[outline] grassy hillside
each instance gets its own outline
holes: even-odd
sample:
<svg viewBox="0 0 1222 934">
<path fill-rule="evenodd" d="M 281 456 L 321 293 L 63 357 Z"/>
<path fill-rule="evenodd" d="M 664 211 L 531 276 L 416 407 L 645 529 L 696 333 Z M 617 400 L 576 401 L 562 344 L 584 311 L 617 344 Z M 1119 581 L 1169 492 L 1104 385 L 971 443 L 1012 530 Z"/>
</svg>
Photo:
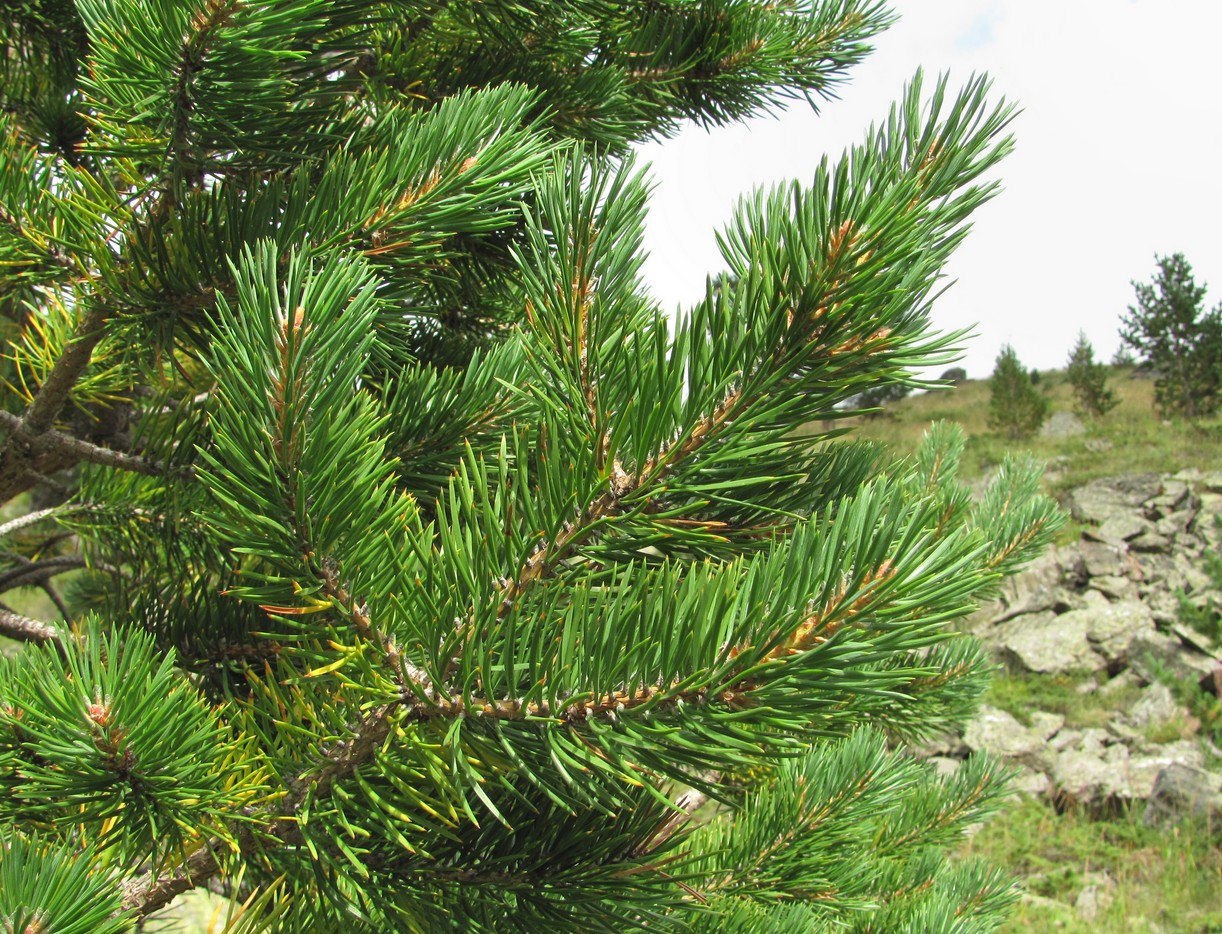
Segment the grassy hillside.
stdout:
<svg viewBox="0 0 1222 934">
<path fill-rule="evenodd" d="M 963 465 L 966 480 L 984 477 L 1012 450 L 1026 450 L 1048 465 L 1046 480 L 1049 491 L 1056 495 L 1096 478 L 1127 472 L 1172 472 L 1193 466 L 1205 470 L 1222 469 L 1222 417 L 1195 423 L 1160 418 L 1152 406 L 1153 384 L 1148 378 L 1134 378 L 1132 369 L 1112 369 L 1108 384 L 1120 401 L 1116 408 L 1098 419 L 1081 419 L 1086 432 L 1066 437 L 1050 437 L 1040 434 L 1016 443 L 989 430 L 987 423 L 990 399 L 988 380 L 970 381 L 951 389 L 922 393 L 893 403 L 873 418 L 855 419 L 858 436 L 885 441 L 895 452 L 913 452 L 931 421 L 946 420 L 961 424 L 968 436 Z M 1074 412 L 1072 391 L 1061 371 L 1041 373 L 1039 387 L 1051 400 L 1053 417 Z"/>
<path fill-rule="evenodd" d="M 1007 934 L 1029 931 L 1102 932 L 1122 931 L 1200 934 L 1222 930 L 1222 829 L 1191 821 L 1170 832 L 1143 826 L 1140 812 L 1100 818 L 1071 810 L 1059 813 L 1046 799 L 1024 798 L 1007 809 L 964 845 L 964 855 L 982 857 L 1022 878 L 1029 894 L 1003 931 Z M 1121 402 L 1101 419 L 1082 419 L 1083 433 L 1057 436 L 1047 432 L 1014 443 L 987 428 L 991 392 L 987 380 L 971 381 L 953 389 L 920 394 L 891 404 L 879 416 L 854 420 L 858 435 L 883 441 L 898 453 L 912 453 L 929 424 L 937 419 L 958 422 L 968 435 L 962 468 L 966 482 L 983 480 L 1009 451 L 1027 451 L 1046 464 L 1045 487 L 1055 497 L 1098 477 L 1130 472 L 1174 472 L 1184 468 L 1222 470 L 1222 418 L 1195 423 L 1161 419 L 1152 407 L 1153 385 L 1149 379 L 1135 378 L 1131 370 L 1111 370 L 1109 385 Z M 1097 710 L 1101 695 L 1082 692 L 1071 680 L 1046 676 L 1013 677 L 999 672 L 988 702 L 1004 708 L 1030 707 L 1061 712 L 1069 721 L 1106 722 L 1111 711 Z M 1073 396 L 1062 372 L 1040 374 L 1039 388 L 1050 398 L 1052 415 L 1073 413 Z M 1079 530 L 1071 525 L 1063 535 L 1075 539 Z M 1113 703 L 1122 704 L 1126 698 L 1108 696 Z"/>
</svg>

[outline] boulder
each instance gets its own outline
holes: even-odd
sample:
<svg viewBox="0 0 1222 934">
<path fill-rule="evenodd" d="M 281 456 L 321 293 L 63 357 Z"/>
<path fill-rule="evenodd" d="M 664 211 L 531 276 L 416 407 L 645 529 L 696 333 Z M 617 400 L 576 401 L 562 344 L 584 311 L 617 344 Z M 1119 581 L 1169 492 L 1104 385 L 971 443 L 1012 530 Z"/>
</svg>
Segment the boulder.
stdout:
<svg viewBox="0 0 1222 934">
<path fill-rule="evenodd" d="M 1086 624 L 1086 637 L 1091 646 L 1106 660 L 1110 671 L 1119 671 L 1128 661 L 1130 646 L 1137 634 L 1154 631 L 1155 625 L 1152 613 L 1138 600 L 1126 600 L 1098 606 L 1060 615 L 1059 620 L 1068 624 L 1067 617 L 1082 615 Z"/>
<path fill-rule="evenodd" d="M 1166 536 L 1162 535 L 1150 528 L 1127 542 L 1130 551 L 1141 552 L 1168 553 L 1171 549 L 1171 542 Z"/>
<path fill-rule="evenodd" d="M 1161 672 L 1175 679 L 1199 683 L 1206 678 L 1212 678 L 1216 661 L 1209 656 L 1184 646 L 1180 639 L 1157 631 L 1138 633 L 1129 646 L 1129 665 L 1142 680 L 1148 683 L 1156 680 Z"/>
<path fill-rule="evenodd" d="M 1011 670 L 1038 673 L 1061 673 L 1084 670 L 1101 670 L 1104 666 L 1104 660 L 1094 652 L 1087 639 L 1088 619 L 1084 614 L 1067 613 L 1059 615 L 1050 611 L 1016 617 L 1002 624 L 993 634 L 999 656 Z"/>
<path fill-rule="evenodd" d="M 1159 775 L 1169 768 L 1181 766 L 1194 769 L 1202 768 L 1204 764 L 1204 756 L 1200 749 L 1199 743 L 1191 740 L 1182 740 L 1153 747 L 1151 752 L 1139 754 L 1130 751 L 1126 777 L 1132 796 L 1137 799 L 1147 800 L 1152 796 Z"/>
<path fill-rule="evenodd" d="M 1222 817 L 1222 776 L 1205 770 L 1198 765 L 1176 762 L 1159 771 L 1147 802 L 1143 819 L 1148 826 L 1161 826 L 1178 821 L 1186 817 L 1207 818 L 1214 826 Z"/>
<path fill-rule="evenodd" d="M 1125 745 L 1118 743 L 1106 746 L 1090 733 L 1107 734 L 1101 730 L 1084 730 L 1079 743 L 1064 750 L 1057 756 L 1049 775 L 1054 796 L 1061 804 L 1085 807 L 1089 809 L 1110 808 L 1133 799 L 1134 791 L 1129 781 L 1129 751 Z"/>
<path fill-rule="evenodd" d="M 1195 511 L 1196 505 L 1193 499 L 1188 483 L 1182 480 L 1169 478 L 1163 480 L 1163 489 L 1161 494 L 1147 501 L 1146 505 L 1155 510 L 1158 514 L 1163 516 L 1183 510 L 1188 511 Z"/>
<path fill-rule="evenodd" d="M 1006 711 L 983 704 L 976 717 L 968 724 L 963 737 L 964 744 L 973 752 L 983 751 L 1009 760 L 1038 767 L 1047 764 L 1043 756 L 1046 749 L 1046 738 L 1038 732 L 1024 726 Z"/>
<path fill-rule="evenodd" d="M 1063 715 L 1035 709 L 1030 716 L 1031 725 L 1030 729 L 1039 735 L 1042 740 L 1046 742 L 1058 734 L 1064 725 L 1066 719 Z"/>
<path fill-rule="evenodd" d="M 1084 530 L 1084 534 L 1103 542 L 1115 546 L 1123 546 L 1125 542 L 1136 538 L 1154 529 L 1152 523 L 1137 513 L 1125 511 L 1116 513 L 1108 517 L 1096 530 Z"/>
<path fill-rule="evenodd" d="M 1081 419 L 1071 412 L 1065 411 L 1058 411 L 1053 413 L 1041 427 L 1039 433 L 1042 438 L 1058 439 L 1085 434 L 1086 428 Z"/>
<path fill-rule="evenodd" d="M 1021 573 L 1010 578 L 1002 586 L 1000 596 L 1004 608 L 994 615 L 992 622 L 1000 623 L 1017 616 L 1051 610 L 1062 612 L 1072 606 L 1072 598 L 1062 583 L 1067 571 L 1062 565 L 1060 549 L 1049 549 L 1026 567 Z"/>
<path fill-rule="evenodd" d="M 1145 503 L 1163 493 L 1162 480 L 1157 473 L 1129 474 L 1095 480 L 1072 492 L 1069 497 L 1069 509 L 1076 520 L 1101 525 L 1115 515 L 1129 513 L 1139 509 Z"/>
<path fill-rule="evenodd" d="M 1084 540 L 1078 546 L 1081 562 L 1081 566 L 1087 578 L 1091 578 L 1099 576 L 1115 576 L 1123 573 L 1125 565 L 1122 559 L 1122 550 L 1116 546 L 1102 542 Z"/>
<path fill-rule="evenodd" d="M 1183 709 L 1175 700 L 1169 688 L 1164 683 L 1156 682 L 1146 687 L 1138 701 L 1121 714 L 1123 720 L 1138 730 L 1169 720 L 1184 713 Z"/>
<path fill-rule="evenodd" d="M 1187 534 L 1193 523 L 1196 513 L 1189 511 L 1172 512 L 1161 517 L 1155 522 L 1155 531 L 1164 537 L 1173 538 Z"/>
<path fill-rule="evenodd" d="M 1136 583 L 1126 576 L 1114 575 L 1101 575 L 1090 579 L 1089 586 L 1092 590 L 1099 592 L 1109 600 L 1114 601 L 1123 601 L 1136 599 L 1138 595 L 1138 589 Z"/>
</svg>

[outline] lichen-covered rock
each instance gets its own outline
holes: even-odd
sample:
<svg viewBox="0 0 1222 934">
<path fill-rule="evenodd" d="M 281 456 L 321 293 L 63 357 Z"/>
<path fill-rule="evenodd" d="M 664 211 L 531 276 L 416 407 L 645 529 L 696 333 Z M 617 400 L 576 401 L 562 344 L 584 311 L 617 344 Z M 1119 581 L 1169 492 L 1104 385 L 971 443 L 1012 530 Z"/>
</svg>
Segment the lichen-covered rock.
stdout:
<svg viewBox="0 0 1222 934">
<path fill-rule="evenodd" d="M 1080 418 L 1071 412 L 1059 411 L 1052 414 L 1041 427 L 1039 433 L 1042 438 L 1059 439 L 1081 435 L 1085 433 L 1086 427 Z"/>
<path fill-rule="evenodd" d="M 1127 511 L 1116 513 L 1108 517 L 1097 529 L 1083 531 L 1085 535 L 1114 546 L 1122 546 L 1128 541 L 1151 531 L 1154 527 L 1152 523 L 1137 513 Z"/>
<path fill-rule="evenodd" d="M 1156 631 L 1139 633 L 1129 645 L 1129 664 L 1144 682 L 1158 681 L 1160 675 L 1184 681 L 1200 682 L 1204 678 L 1212 676 L 1216 663 L 1215 659 L 1184 644 L 1179 638 Z"/>
<path fill-rule="evenodd" d="M 955 757 L 936 764 L 948 770 L 971 751 L 987 751 L 1021 767 L 1015 789 L 1103 810 L 1149 798 L 1148 819 L 1158 822 L 1168 813 L 1208 813 L 1222 821 L 1222 777 L 1205 772 L 1201 740 L 1192 733 L 1200 726 L 1163 682 L 1195 683 L 1222 695 L 1222 663 L 1218 645 L 1180 622 L 1181 594 L 1202 603 L 1222 598 L 1202 568 L 1203 554 L 1222 545 L 1222 528 L 1215 527 L 1211 511 L 1222 516 L 1222 472 L 1185 471 L 1171 478 L 1139 473 L 1095 481 L 1070 494 L 1067 501 L 1084 528 L 1081 541 L 1052 550 L 1002 587 L 996 600 L 973 616 L 971 629 L 1012 673 L 1026 675 L 1084 674 L 1078 690 L 1095 694 L 1112 713 L 1107 729 L 1067 727 L 1063 715 L 1037 710 L 1022 713 L 1028 727 L 1006 712 L 986 706 L 961 737 L 927 752 Z M 1198 805 L 1187 784 L 1209 774 L 1209 805 Z M 1092 896 L 1084 890 L 1082 909 L 1089 914 Z M 1102 670 L 1110 676 L 1104 683 L 1096 680 Z"/>
<path fill-rule="evenodd" d="M 1156 724 L 1167 721 L 1183 713 L 1183 709 L 1175 700 L 1170 690 L 1165 684 L 1157 682 L 1146 687 L 1138 701 L 1127 710 L 1121 712 L 1122 719 L 1138 730 L 1144 729 Z"/>
<path fill-rule="evenodd" d="M 1060 673 L 1101 670 L 1105 665 L 1104 659 L 1094 651 L 1087 639 L 1088 615 L 1072 612 L 1059 615 L 1048 611 L 1016 617 L 998 627 L 995 637 L 999 655 L 1012 671 L 1039 673 Z"/>
<path fill-rule="evenodd" d="M 1082 567 L 1087 578 L 1107 575 L 1112 576 L 1122 574 L 1126 566 L 1121 549 L 1114 545 L 1103 542 L 1084 540 L 1078 546 Z"/>
<path fill-rule="evenodd" d="M 1096 807 L 1131 801 L 1135 795 L 1129 780 L 1129 750 L 1122 742 L 1104 746 L 1103 742 L 1090 734 L 1106 732 L 1101 730 L 1085 730 L 1079 743 L 1062 751 L 1055 759 L 1050 775 L 1054 795 L 1063 803 L 1089 807 Z"/>
<path fill-rule="evenodd" d="M 1039 733 L 1025 726 L 1006 711 L 984 704 L 975 718 L 968 724 L 963 737 L 964 744 L 973 752 L 986 752 L 1009 760 L 1039 767 L 1046 767 L 1051 761 L 1046 755 L 1046 738 Z"/>
<path fill-rule="evenodd" d="M 1127 600 L 1099 606 L 1094 606 L 1071 613 L 1063 614 L 1057 619 L 1068 624 L 1067 617 L 1082 615 L 1086 624 L 1086 637 L 1091 646 L 1100 654 L 1107 663 L 1109 670 L 1117 671 L 1127 663 L 1131 644 L 1138 634 L 1154 631 L 1155 625 L 1154 619 L 1148 608 L 1137 600 Z"/>
<path fill-rule="evenodd" d="M 1147 801 L 1143 819 L 1148 826 L 1161 826 L 1189 816 L 1208 818 L 1215 826 L 1222 817 L 1222 776 L 1208 771 L 1198 766 L 1176 761 L 1160 771 Z"/>
<path fill-rule="evenodd" d="M 1125 514 L 1162 494 L 1163 484 L 1160 475 L 1152 473 L 1128 474 L 1095 480 L 1070 493 L 1070 510 L 1075 520 L 1101 525 L 1113 516 Z"/>
</svg>

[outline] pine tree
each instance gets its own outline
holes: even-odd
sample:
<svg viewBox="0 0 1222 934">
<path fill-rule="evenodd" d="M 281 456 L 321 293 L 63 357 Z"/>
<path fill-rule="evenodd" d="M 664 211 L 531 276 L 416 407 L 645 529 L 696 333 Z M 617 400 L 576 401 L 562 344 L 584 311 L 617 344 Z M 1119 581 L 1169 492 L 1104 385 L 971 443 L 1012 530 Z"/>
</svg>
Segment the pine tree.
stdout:
<svg viewBox="0 0 1222 934">
<path fill-rule="evenodd" d="M 891 15 L 876 2 L 443 4 L 325 0 L 28 0 L 0 28 L 0 310 L 7 344 L 0 458 L 2 632 L 24 644 L 0 661 L 0 913 L 6 931 L 125 932 L 187 890 L 206 885 L 245 901 L 227 931 L 990 930 L 1016 895 L 1003 875 L 944 852 L 1000 801 L 1007 773 L 984 756 L 942 780 L 904 750 L 970 717 L 990 669 L 978 645 L 950 625 L 1047 541 L 1059 520 L 1028 463 L 1008 464 L 979 503 L 953 480 L 963 436 L 939 426 L 914 459 L 890 462 L 871 444 L 795 428 L 839 417 L 846 398 L 951 358 L 956 336 L 931 333 L 928 313 L 943 265 L 995 184 L 982 179 L 1008 150 L 1009 105 L 988 103 L 986 80 L 925 88 L 918 75 L 889 116 L 838 161 L 822 160 L 810 180 L 746 198 L 720 238 L 725 267 L 677 322 L 669 322 L 638 276 L 648 181 L 630 157 L 631 143 L 830 94 Z M 18 597 L 38 587 L 63 619 L 42 618 Z"/>
<path fill-rule="evenodd" d="M 1115 394 L 1107 385 L 1107 366 L 1094 360 L 1094 351 L 1084 332 L 1080 333 L 1067 363 L 1066 376 L 1073 390 L 1077 410 L 1082 414 L 1089 417 L 1103 416 L 1118 404 Z"/>
<path fill-rule="evenodd" d="M 1211 415 L 1222 402 L 1222 304 L 1207 312 L 1204 307 L 1205 287 L 1196 285 L 1190 264 L 1182 254 L 1155 258 L 1158 268 L 1152 283 L 1133 282 L 1138 302 L 1122 320 L 1121 339 L 1142 357 L 1142 362 L 1155 369 L 1155 405 L 1164 416 L 1180 415 L 1192 419 Z"/>
<path fill-rule="evenodd" d="M 989 427 L 1004 434 L 1012 440 L 1018 440 L 1029 436 L 1039 428 L 1047 416 L 1050 405 L 1049 401 L 1034 384 L 1038 373 L 1025 369 L 1012 346 L 1004 345 L 995 362 L 995 368 L 990 380 L 990 394 Z"/>
</svg>

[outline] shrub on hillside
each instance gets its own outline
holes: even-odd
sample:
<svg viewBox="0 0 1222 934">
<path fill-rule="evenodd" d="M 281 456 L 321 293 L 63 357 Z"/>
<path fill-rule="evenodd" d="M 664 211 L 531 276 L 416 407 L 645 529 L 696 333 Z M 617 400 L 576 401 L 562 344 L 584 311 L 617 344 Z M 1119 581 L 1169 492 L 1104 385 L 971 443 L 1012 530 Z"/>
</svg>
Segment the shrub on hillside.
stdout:
<svg viewBox="0 0 1222 934">
<path fill-rule="evenodd" d="M 1107 366 L 1094 360 L 1094 351 L 1084 332 L 1080 332 L 1067 364 L 1066 375 L 1074 394 L 1076 411 L 1080 414 L 1091 417 L 1104 415 L 1118 404 L 1115 395 L 1107 385 Z"/>
<path fill-rule="evenodd" d="M 942 381 L 957 385 L 961 384 L 967 381 L 967 375 L 966 370 L 962 367 L 953 367 L 946 370 L 941 374 L 940 379 Z"/>
<path fill-rule="evenodd" d="M 989 427 L 1015 440 L 1029 436 L 1037 430 L 1047 416 L 1050 404 L 1048 400 L 1035 386 L 1035 371 L 1028 371 L 1022 365 L 1011 345 L 1004 345 L 998 357 L 990 381 L 991 396 L 990 400 Z"/>
<path fill-rule="evenodd" d="M 863 410 L 866 418 L 876 418 L 884 414 L 885 407 L 890 403 L 898 401 L 906 397 L 911 391 L 911 387 L 906 384 L 888 382 L 870 388 L 850 398 L 844 407 L 848 409 Z"/>
</svg>

